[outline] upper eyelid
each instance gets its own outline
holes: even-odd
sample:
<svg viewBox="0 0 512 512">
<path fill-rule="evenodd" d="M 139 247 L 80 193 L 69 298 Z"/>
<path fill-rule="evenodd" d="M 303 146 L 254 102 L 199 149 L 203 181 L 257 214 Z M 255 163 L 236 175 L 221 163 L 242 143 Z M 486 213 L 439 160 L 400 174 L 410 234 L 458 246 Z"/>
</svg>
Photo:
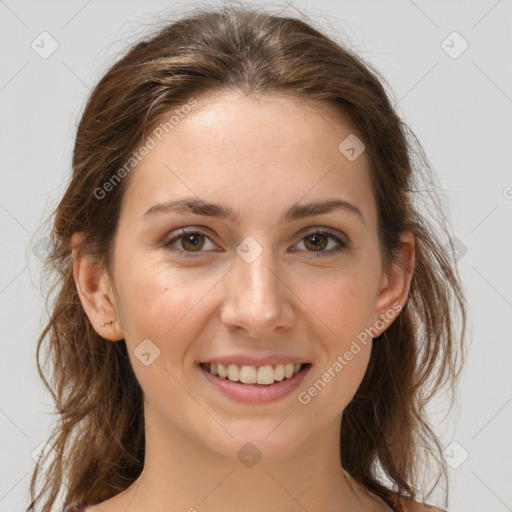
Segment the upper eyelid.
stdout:
<svg viewBox="0 0 512 512">
<path fill-rule="evenodd" d="M 214 236 L 210 234 L 209 228 L 205 227 L 195 227 L 184 227 L 173 230 L 172 235 L 165 237 L 163 244 L 165 246 L 175 242 L 188 234 L 201 234 L 209 239 L 213 243 L 217 245 L 214 240 Z M 343 243 L 347 246 L 350 246 L 351 242 L 348 236 L 343 232 L 339 230 L 332 231 L 334 228 L 323 227 L 319 226 L 312 226 L 314 227 L 305 228 L 299 232 L 298 236 L 300 237 L 296 243 L 301 241 L 310 234 L 320 233 L 340 238 Z M 199 252 L 208 252 L 206 251 L 196 251 Z"/>
</svg>

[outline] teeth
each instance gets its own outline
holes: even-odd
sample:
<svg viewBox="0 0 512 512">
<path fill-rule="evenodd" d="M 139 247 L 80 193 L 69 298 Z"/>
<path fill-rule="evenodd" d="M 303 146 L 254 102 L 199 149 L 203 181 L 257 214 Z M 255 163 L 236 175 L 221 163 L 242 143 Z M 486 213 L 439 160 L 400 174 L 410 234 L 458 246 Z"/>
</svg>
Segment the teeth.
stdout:
<svg viewBox="0 0 512 512">
<path fill-rule="evenodd" d="M 228 377 L 227 376 L 227 367 L 224 365 L 220 363 L 218 363 L 218 373 L 219 377 L 224 378 Z"/>
<path fill-rule="evenodd" d="M 241 373 L 240 369 L 237 365 L 231 364 L 227 366 L 227 376 L 229 380 L 236 382 L 240 380 L 241 380 Z"/>
<path fill-rule="evenodd" d="M 249 384 L 253 384 L 257 383 L 257 371 L 256 367 L 252 366 L 241 366 L 240 369 L 240 380 L 242 383 Z M 232 365 L 235 366 L 237 365 Z M 229 374 L 228 377 L 229 379 Z"/>
<path fill-rule="evenodd" d="M 284 369 L 284 365 L 283 364 L 279 364 L 275 366 L 274 373 L 274 380 L 276 381 L 280 381 L 284 379 L 285 375 Z"/>
<path fill-rule="evenodd" d="M 253 384 L 268 385 L 272 384 L 276 381 L 280 381 L 286 378 L 290 378 L 300 370 L 301 364 L 286 363 L 288 364 L 266 365 L 261 367 L 249 366 L 245 365 L 239 366 L 235 364 L 225 365 L 221 363 L 211 363 L 205 367 L 214 375 L 217 375 L 222 378 L 226 378 L 234 382 L 241 382 L 247 384 Z"/>
<path fill-rule="evenodd" d="M 257 383 L 266 385 L 271 384 L 275 381 L 275 374 L 274 369 L 271 365 L 267 365 L 258 368 L 257 373 Z"/>
</svg>

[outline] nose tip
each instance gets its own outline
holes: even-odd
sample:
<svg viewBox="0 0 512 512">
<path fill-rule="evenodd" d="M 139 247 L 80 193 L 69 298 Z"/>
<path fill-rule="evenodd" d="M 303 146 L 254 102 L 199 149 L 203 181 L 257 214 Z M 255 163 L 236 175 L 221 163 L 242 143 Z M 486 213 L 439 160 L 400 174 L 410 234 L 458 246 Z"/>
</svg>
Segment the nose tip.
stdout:
<svg viewBox="0 0 512 512">
<path fill-rule="evenodd" d="M 227 283 L 228 297 L 224 302 L 221 315 L 221 320 L 228 329 L 244 329 L 249 337 L 258 338 L 268 338 L 277 330 L 282 330 L 290 327 L 293 323 L 294 313 L 287 287 L 280 276 L 262 259 L 249 264 L 243 261 L 238 261 L 235 269 Z"/>
</svg>

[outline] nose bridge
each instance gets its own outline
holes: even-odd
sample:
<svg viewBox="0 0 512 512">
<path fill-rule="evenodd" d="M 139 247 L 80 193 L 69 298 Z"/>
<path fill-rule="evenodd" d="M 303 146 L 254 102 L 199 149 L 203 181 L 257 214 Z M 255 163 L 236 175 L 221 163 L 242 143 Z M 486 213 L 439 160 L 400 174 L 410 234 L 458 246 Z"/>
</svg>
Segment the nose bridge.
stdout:
<svg viewBox="0 0 512 512">
<path fill-rule="evenodd" d="M 257 249 L 254 244 L 244 253 L 242 243 L 229 279 L 228 294 L 223 310 L 222 319 L 226 326 L 233 327 L 244 327 L 252 336 L 261 337 L 269 335 L 276 327 L 290 326 L 293 318 L 293 309 L 290 303 L 287 288 L 283 282 L 279 271 L 280 263 L 275 257 L 273 251 L 267 246 L 260 245 L 259 256 L 253 260 L 245 255 Z"/>
<path fill-rule="evenodd" d="M 280 289 L 282 284 L 277 275 L 278 274 L 275 263 L 271 257 L 259 257 L 256 261 L 249 263 L 242 261 L 237 261 L 238 271 L 238 278 L 240 279 L 241 289 L 246 291 L 245 297 L 250 301 L 254 309 L 261 307 L 267 308 L 279 302 L 280 294 Z"/>
</svg>

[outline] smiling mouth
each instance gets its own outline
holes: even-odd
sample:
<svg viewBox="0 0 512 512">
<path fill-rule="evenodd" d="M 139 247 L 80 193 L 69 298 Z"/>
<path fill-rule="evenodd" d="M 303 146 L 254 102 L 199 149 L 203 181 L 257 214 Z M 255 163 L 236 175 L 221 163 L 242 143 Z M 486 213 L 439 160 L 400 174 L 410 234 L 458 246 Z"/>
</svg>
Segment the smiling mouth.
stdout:
<svg viewBox="0 0 512 512">
<path fill-rule="evenodd" d="M 280 381 L 284 381 L 293 377 L 300 372 L 312 365 L 310 363 L 302 364 L 289 363 L 285 364 L 266 365 L 259 367 L 233 364 L 225 365 L 221 363 L 200 363 L 200 367 L 211 374 L 220 378 L 243 384 L 268 386 Z"/>
</svg>

